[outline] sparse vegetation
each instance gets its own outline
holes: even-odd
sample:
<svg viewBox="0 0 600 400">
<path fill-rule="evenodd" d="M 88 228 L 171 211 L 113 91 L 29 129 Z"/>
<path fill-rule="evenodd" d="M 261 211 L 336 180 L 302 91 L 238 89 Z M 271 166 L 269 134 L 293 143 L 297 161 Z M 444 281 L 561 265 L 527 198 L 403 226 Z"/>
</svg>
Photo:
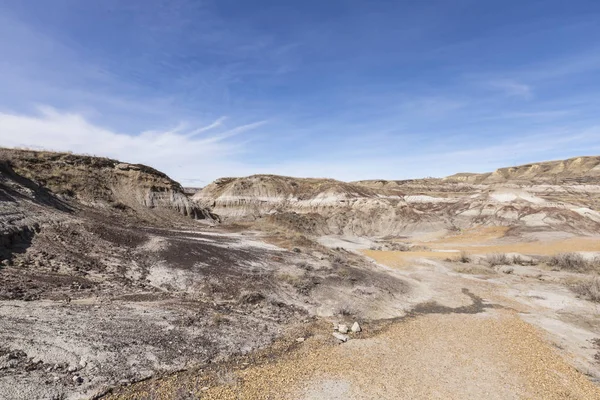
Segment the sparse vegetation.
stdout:
<svg viewBox="0 0 600 400">
<path fill-rule="evenodd" d="M 594 302 L 600 303 L 600 277 L 591 277 L 579 281 L 571 285 L 570 286 L 571 290 L 575 293 L 582 297 Z"/>
<path fill-rule="evenodd" d="M 486 262 L 492 267 L 500 265 L 508 265 L 512 264 L 512 260 L 510 257 L 503 253 L 494 253 L 492 254 L 488 254 L 486 257 Z"/>
<path fill-rule="evenodd" d="M 529 265 L 530 266 L 534 266 L 539 264 L 538 260 L 534 258 L 525 258 L 520 255 L 516 255 L 512 257 L 511 264 L 522 265 L 520 266 L 525 266 Z"/>
<path fill-rule="evenodd" d="M 463 251 L 462 250 L 457 260 L 458 261 L 462 263 L 469 263 L 472 261 L 470 256 L 467 252 Z"/>
<path fill-rule="evenodd" d="M 309 272 L 314 270 L 313 266 L 308 263 L 309 262 L 304 261 L 297 263 L 297 267 L 301 269 Z"/>
<path fill-rule="evenodd" d="M 575 272 L 580 272 L 600 271 L 600 257 L 596 257 L 589 259 L 578 253 L 561 253 L 550 257 L 546 262 L 546 264 L 556 270 L 563 270 Z"/>
<path fill-rule="evenodd" d="M 511 256 L 507 254 L 501 253 L 495 253 L 486 255 L 485 261 L 488 265 L 492 267 L 504 265 L 510 265 L 533 266 L 538 265 L 539 261 L 535 258 L 529 257 L 525 257 L 518 255 Z M 514 269 L 510 272 L 514 271 Z"/>
<path fill-rule="evenodd" d="M 316 283 L 312 279 L 301 276 L 292 275 L 287 273 L 282 274 L 278 275 L 279 279 L 284 282 L 295 288 L 299 293 L 304 295 L 308 295 L 313 287 L 314 287 Z"/>
<path fill-rule="evenodd" d="M 454 268 L 455 271 L 459 273 L 479 275 L 487 275 L 497 273 L 493 269 L 485 266 L 469 264 L 461 265 Z"/>
<path fill-rule="evenodd" d="M 336 315 L 341 316 L 351 316 L 354 314 L 354 310 L 353 310 L 348 306 L 344 305 L 346 306 L 340 306 L 335 313 Z"/>
</svg>

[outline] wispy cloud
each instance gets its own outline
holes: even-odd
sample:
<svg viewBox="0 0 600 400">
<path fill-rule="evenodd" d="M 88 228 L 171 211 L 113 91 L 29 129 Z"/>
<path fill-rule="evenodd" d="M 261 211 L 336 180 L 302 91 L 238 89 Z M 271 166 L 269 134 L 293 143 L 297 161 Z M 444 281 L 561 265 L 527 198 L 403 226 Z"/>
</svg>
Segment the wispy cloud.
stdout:
<svg viewBox="0 0 600 400">
<path fill-rule="evenodd" d="M 498 90 L 502 92 L 506 95 L 512 97 L 519 97 L 525 99 L 531 99 L 533 96 L 533 91 L 532 87 L 526 84 L 518 82 L 513 80 L 507 79 L 502 79 L 500 80 L 495 80 L 490 82 L 489 85 L 492 88 Z"/>
<path fill-rule="evenodd" d="M 186 133 L 187 138 L 188 137 L 192 137 L 202 133 L 219 127 L 223 125 L 223 122 L 228 118 L 224 116 L 222 116 L 210 124 L 206 126 L 198 128 L 195 129 L 190 132 Z"/>
<path fill-rule="evenodd" d="M 79 114 L 64 112 L 46 106 L 40 108 L 38 114 L 30 115 L 11 113 L 0 113 L 0 142 L 2 146 L 13 147 L 23 147 L 59 151 L 66 151 L 112 157 L 120 160 L 151 165 L 170 174 L 176 179 L 184 180 L 188 178 L 204 180 L 214 179 L 220 175 L 230 175 L 234 170 L 238 172 L 236 158 L 246 150 L 242 145 L 228 139 L 238 134 L 256 129 L 264 125 L 264 121 L 237 126 L 207 136 L 195 137 L 179 128 L 162 131 L 153 130 L 140 133 L 131 132 L 125 133 L 113 131 L 93 124 Z"/>
</svg>

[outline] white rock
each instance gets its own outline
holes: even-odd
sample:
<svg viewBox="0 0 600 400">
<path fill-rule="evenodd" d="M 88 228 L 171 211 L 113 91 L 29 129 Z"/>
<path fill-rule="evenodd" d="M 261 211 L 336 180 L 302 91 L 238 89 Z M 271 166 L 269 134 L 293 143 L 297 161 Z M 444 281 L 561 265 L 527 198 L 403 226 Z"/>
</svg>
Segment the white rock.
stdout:
<svg viewBox="0 0 600 400">
<path fill-rule="evenodd" d="M 87 366 L 87 362 L 83 359 L 79 362 L 79 364 L 81 368 L 85 368 Z"/>
<path fill-rule="evenodd" d="M 296 342 L 301 343 L 305 341 L 305 338 L 304 337 L 300 337 L 296 339 Z"/>
<path fill-rule="evenodd" d="M 72 365 L 67 368 L 67 372 L 71 372 L 70 373 L 77 371 L 77 367 L 76 367 Z"/>
<path fill-rule="evenodd" d="M 354 323 L 351 328 L 351 331 L 354 333 L 361 332 L 362 330 L 362 329 L 358 323 L 359 322 L 354 322 Z"/>
<path fill-rule="evenodd" d="M 343 334 L 344 334 L 348 333 L 349 329 L 347 325 L 342 324 L 338 326 L 338 331 Z"/>
<path fill-rule="evenodd" d="M 336 332 L 334 332 L 333 335 L 334 337 L 342 342 L 344 342 L 348 341 L 349 337 L 346 335 Z"/>
</svg>

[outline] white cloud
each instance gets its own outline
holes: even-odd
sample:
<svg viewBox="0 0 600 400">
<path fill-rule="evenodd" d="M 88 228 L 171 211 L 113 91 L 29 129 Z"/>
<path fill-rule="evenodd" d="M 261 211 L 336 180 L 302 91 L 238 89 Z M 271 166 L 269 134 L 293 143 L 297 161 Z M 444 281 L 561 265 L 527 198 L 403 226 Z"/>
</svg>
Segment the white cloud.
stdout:
<svg viewBox="0 0 600 400">
<path fill-rule="evenodd" d="M 484 172 L 515 164 L 576 156 L 600 151 L 597 141 L 600 128 L 595 126 L 585 130 L 555 129 L 524 133 L 517 137 L 506 137 L 491 143 L 475 145 L 457 141 L 415 148 L 393 155 L 376 151 L 381 144 L 364 142 L 359 152 L 336 145 L 327 151 L 318 153 L 307 153 L 295 158 L 281 156 L 279 162 L 265 161 L 255 165 L 244 160 L 249 152 L 256 156 L 265 154 L 274 149 L 248 148 L 248 140 L 242 133 L 260 129 L 267 121 L 259 121 L 226 129 L 222 117 L 200 129 L 186 128 L 182 125 L 165 131 L 150 130 L 134 135 L 116 132 L 93 124 L 78 114 L 58 111 L 49 107 L 41 107 L 39 114 L 33 115 L 0 112 L 0 146 L 20 147 L 90 154 L 114 158 L 122 161 L 146 164 L 164 172 L 184 185 L 202 186 L 217 178 L 225 176 L 243 176 L 260 173 L 268 173 L 301 177 L 328 177 L 348 181 L 364 179 L 400 179 L 450 175 L 457 172 Z"/>
<path fill-rule="evenodd" d="M 0 145 L 8 147 L 23 147 L 59 151 L 66 151 L 110 157 L 124 161 L 147 164 L 165 172 L 185 184 L 187 179 L 206 182 L 224 175 L 240 174 L 243 169 L 236 160 L 244 150 L 243 146 L 230 139 L 245 132 L 262 126 L 266 121 L 261 121 L 198 137 L 194 135 L 221 127 L 224 119 L 220 118 L 206 127 L 185 132 L 181 126 L 171 130 L 161 131 L 147 131 L 134 135 L 116 132 L 94 125 L 78 114 L 61 112 L 49 107 L 40 107 L 38 115 L 25 115 L 10 113 L 0 113 Z"/>
</svg>

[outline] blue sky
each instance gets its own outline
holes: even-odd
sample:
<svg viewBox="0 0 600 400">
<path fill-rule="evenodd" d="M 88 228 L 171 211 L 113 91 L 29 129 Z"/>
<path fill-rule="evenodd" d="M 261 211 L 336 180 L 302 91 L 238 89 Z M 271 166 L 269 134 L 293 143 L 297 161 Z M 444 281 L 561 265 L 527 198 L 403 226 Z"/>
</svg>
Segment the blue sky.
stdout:
<svg viewBox="0 0 600 400">
<path fill-rule="evenodd" d="M 186 185 L 201 186 L 218 177 L 270 173 L 298 176 L 331 177 L 346 180 L 377 178 L 395 179 L 447 175 L 461 171 L 482 172 L 522 163 L 600 153 L 600 3 L 596 1 L 499 1 L 485 0 L 401 1 L 347 1 L 118 0 L 0 0 L 0 145 L 75 151 L 153 165 Z"/>
</svg>

